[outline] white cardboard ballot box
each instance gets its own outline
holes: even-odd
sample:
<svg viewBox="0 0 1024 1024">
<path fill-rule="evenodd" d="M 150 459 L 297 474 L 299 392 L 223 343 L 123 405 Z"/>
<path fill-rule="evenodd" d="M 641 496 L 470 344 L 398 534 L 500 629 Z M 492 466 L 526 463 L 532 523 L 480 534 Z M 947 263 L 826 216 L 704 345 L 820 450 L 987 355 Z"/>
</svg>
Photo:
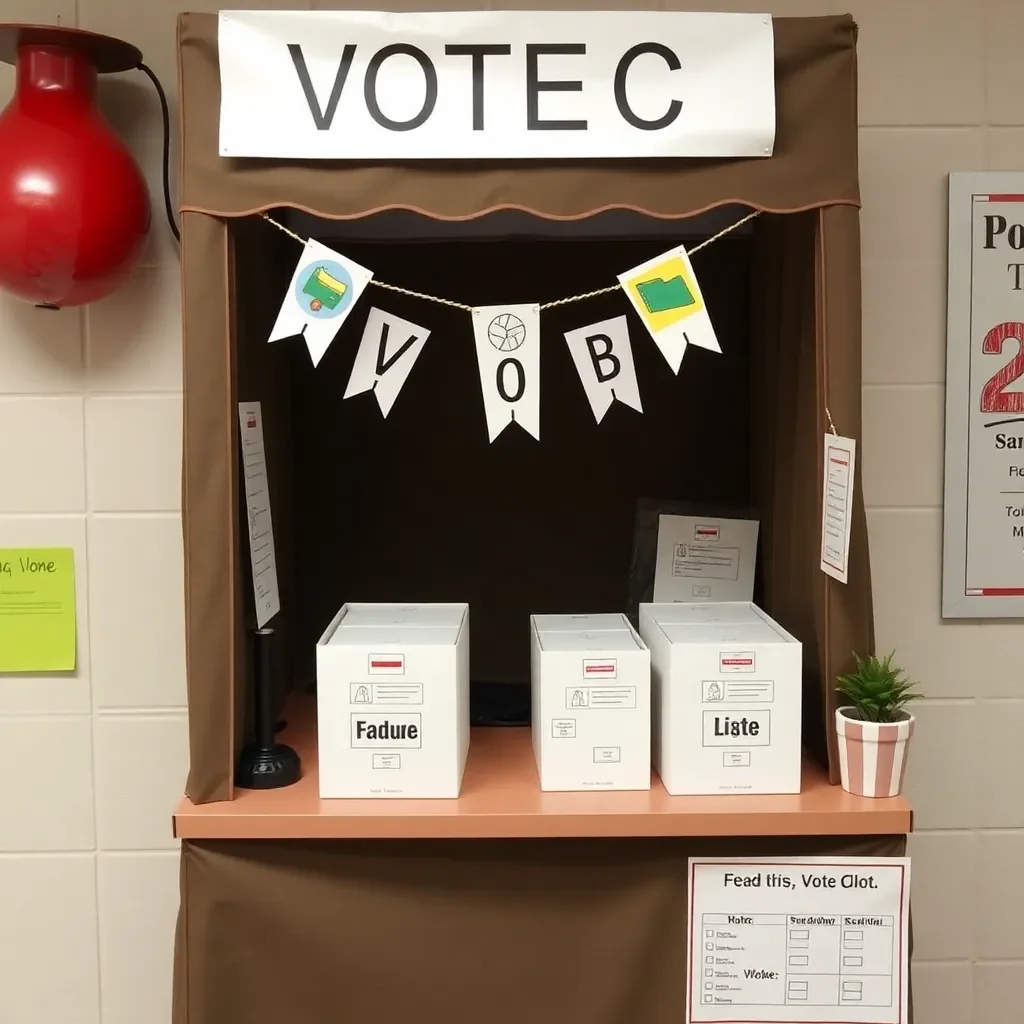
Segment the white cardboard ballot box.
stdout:
<svg viewBox="0 0 1024 1024">
<path fill-rule="evenodd" d="M 459 796 L 469 745 L 469 614 L 467 605 L 387 605 L 353 604 L 342 607 L 317 644 L 317 704 L 319 759 L 319 793 L 322 798 L 455 798 Z"/>
<path fill-rule="evenodd" d="M 572 616 L 531 616 L 532 736 L 535 757 L 542 791 L 649 790 L 651 781 L 650 732 L 650 653 L 625 616 L 614 615 L 587 622 L 587 629 L 580 629 L 580 619 Z M 552 628 L 539 629 L 541 622 Z"/>
<path fill-rule="evenodd" d="M 640 604 L 640 633 L 650 650 L 652 667 L 652 750 L 654 764 L 667 791 L 673 795 L 716 794 L 779 794 L 800 792 L 801 772 L 802 644 L 749 601 L 718 604 Z"/>
</svg>

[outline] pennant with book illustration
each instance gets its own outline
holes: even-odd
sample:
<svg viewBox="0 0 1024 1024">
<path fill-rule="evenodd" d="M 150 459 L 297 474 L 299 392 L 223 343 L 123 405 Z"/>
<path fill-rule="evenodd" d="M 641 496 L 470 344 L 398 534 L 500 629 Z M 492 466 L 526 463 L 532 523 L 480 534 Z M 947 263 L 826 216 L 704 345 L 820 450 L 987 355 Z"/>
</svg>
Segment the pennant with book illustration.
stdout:
<svg viewBox="0 0 1024 1024">
<path fill-rule="evenodd" d="M 423 348 L 431 331 L 377 307 L 371 307 L 344 396 L 346 399 L 372 390 L 383 416 L 387 417 Z"/>
<path fill-rule="evenodd" d="M 305 245 L 269 338 L 270 342 L 299 336 L 304 339 L 314 366 L 318 365 L 347 317 L 372 278 L 372 272 L 311 238 Z"/>
<path fill-rule="evenodd" d="M 599 424 L 616 399 L 639 412 L 643 412 L 626 317 L 622 315 L 589 326 L 566 332 L 565 339 L 596 420 Z"/>
<path fill-rule="evenodd" d="M 686 348 L 690 345 L 721 353 L 721 349 L 708 313 L 685 246 L 679 246 L 619 276 L 620 284 L 672 370 L 678 374 Z"/>
<path fill-rule="evenodd" d="M 516 423 L 538 441 L 540 436 L 540 306 L 535 304 L 475 307 L 471 312 L 479 373 L 489 436 L 491 443 L 511 423 Z"/>
</svg>

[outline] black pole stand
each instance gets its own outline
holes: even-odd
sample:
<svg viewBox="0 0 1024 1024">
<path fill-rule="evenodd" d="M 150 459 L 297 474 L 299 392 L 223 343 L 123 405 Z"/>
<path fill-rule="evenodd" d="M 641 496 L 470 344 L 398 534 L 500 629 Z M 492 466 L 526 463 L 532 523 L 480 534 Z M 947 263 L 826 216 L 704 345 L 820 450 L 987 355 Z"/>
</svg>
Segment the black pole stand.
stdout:
<svg viewBox="0 0 1024 1024">
<path fill-rule="evenodd" d="M 243 749 L 237 766 L 235 782 L 240 788 L 260 790 L 279 788 L 291 785 L 301 777 L 301 765 L 299 755 L 289 746 L 276 743 L 275 732 L 275 717 L 273 713 L 272 658 L 272 643 L 274 632 L 273 628 L 262 628 L 254 634 L 253 663 L 255 742 Z"/>
</svg>

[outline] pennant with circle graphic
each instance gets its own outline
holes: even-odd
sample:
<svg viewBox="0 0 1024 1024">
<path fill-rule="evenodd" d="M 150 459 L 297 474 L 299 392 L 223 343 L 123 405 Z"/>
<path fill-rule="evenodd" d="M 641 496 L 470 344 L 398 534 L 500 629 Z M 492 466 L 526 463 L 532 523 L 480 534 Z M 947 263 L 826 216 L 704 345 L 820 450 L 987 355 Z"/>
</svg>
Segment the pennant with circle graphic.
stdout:
<svg viewBox="0 0 1024 1024">
<path fill-rule="evenodd" d="M 383 416 L 387 417 L 410 373 L 431 332 L 402 318 L 376 307 L 371 307 L 344 396 L 345 399 L 369 391 L 373 392 Z"/>
<path fill-rule="evenodd" d="M 516 423 L 538 441 L 540 433 L 540 359 L 539 304 L 514 304 L 512 305 L 476 307 L 472 309 L 473 328 L 481 386 L 489 437 L 491 443 L 511 423 Z"/>
<path fill-rule="evenodd" d="M 632 352 L 626 315 L 621 315 L 588 326 L 566 332 L 565 339 L 596 420 L 599 424 L 610 407 L 617 400 L 639 412 L 643 412 Z"/>
<path fill-rule="evenodd" d="M 680 246 L 618 276 L 620 284 L 661 352 L 674 372 L 678 373 L 688 344 L 721 354 L 721 349 L 707 310 L 685 246 Z"/>
<path fill-rule="evenodd" d="M 318 365 L 358 299 L 372 278 L 372 272 L 311 238 L 305 245 L 269 338 L 269 342 L 300 336 L 304 339 L 314 366 Z"/>
</svg>

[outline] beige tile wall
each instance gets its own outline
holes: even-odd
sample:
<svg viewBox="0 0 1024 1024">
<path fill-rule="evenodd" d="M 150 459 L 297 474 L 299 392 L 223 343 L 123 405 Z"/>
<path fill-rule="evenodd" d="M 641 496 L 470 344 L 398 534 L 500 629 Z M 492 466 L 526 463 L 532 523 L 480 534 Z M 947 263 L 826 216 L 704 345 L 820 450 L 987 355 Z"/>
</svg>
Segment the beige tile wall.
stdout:
<svg viewBox="0 0 1024 1024">
<path fill-rule="evenodd" d="M 76 549 L 81 661 L 74 679 L 3 679 L 0 683 L 0 744 L 9 765 L 23 759 L 34 767 L 29 779 L 0 775 L 0 1018 L 6 1024 L 167 1024 L 172 936 L 176 905 L 176 858 L 167 812 L 181 788 L 186 764 L 179 494 L 181 368 L 177 257 L 160 217 L 152 246 L 130 287 L 85 312 L 42 312 L 0 298 L 0 545 L 67 544 Z M 1024 168 L 1024 2 L 1014 0 L 778 0 L 767 5 L 776 15 L 853 11 L 860 24 L 864 277 L 864 460 L 880 645 L 895 646 L 932 696 L 922 710 L 910 782 L 920 832 L 913 838 L 917 1024 L 1007 1024 L 1024 1018 L 1024 798 L 1024 685 L 1020 671 L 1024 629 L 1020 624 L 940 624 L 939 610 L 945 259 L 945 176 L 949 170 Z M 174 1 L 159 0 L 0 0 L 0 21 L 56 21 L 123 36 L 140 46 L 174 98 Z M 147 172 L 159 212 L 159 110 L 145 79 L 132 74 L 103 85 L 103 105 Z M 731 1 L 684 6 L 744 10 L 757 5 Z M 303 7 L 307 4 L 249 0 L 237 6 Z"/>
</svg>

